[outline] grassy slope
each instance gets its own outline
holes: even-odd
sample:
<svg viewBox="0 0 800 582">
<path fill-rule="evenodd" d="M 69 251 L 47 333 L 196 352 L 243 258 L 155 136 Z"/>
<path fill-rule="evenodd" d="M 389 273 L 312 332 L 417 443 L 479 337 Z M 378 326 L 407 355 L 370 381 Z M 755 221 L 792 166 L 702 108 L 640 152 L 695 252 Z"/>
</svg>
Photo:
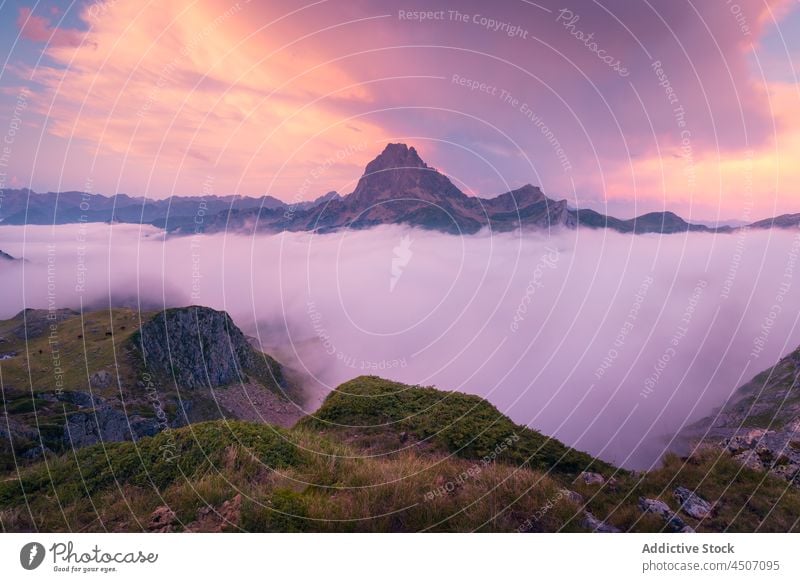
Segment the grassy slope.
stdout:
<svg viewBox="0 0 800 582">
<path fill-rule="evenodd" d="M 14 452 L 6 439 L 0 439 L 0 470 L 14 468 L 16 454 L 42 442 L 51 449 L 59 452 L 66 416 L 79 409 L 68 402 L 53 402 L 37 397 L 45 393 L 54 394 L 57 390 L 86 392 L 105 398 L 123 397 L 135 401 L 137 394 L 126 391 L 121 394 L 117 378 L 123 386 L 136 387 L 136 373 L 127 356 L 126 344 L 139 325 L 138 315 L 131 310 L 116 309 L 89 313 L 57 321 L 51 343 L 51 322 L 44 317 L 44 312 L 27 312 L 27 323 L 21 314 L 12 319 L 0 322 L 0 336 L 6 340 L 0 345 L 4 353 L 17 353 L 16 357 L 0 362 L 3 412 L 7 412 L 12 422 L 31 427 L 39 435 L 33 439 L 17 438 L 14 443 Z M 103 389 L 91 388 L 89 380 L 91 374 L 106 369 L 112 376 L 111 386 Z M 152 407 L 133 405 L 128 412 L 144 415 L 154 415 Z M 58 377 L 56 367 L 60 367 Z"/>
<path fill-rule="evenodd" d="M 586 454 L 567 447 L 557 440 L 530 429 L 515 424 L 487 401 L 479 397 L 456 392 L 445 392 L 431 388 L 411 387 L 372 376 L 363 376 L 343 384 L 327 398 L 323 406 L 314 415 L 301 421 L 304 426 L 344 436 L 358 432 L 360 439 L 406 431 L 418 439 L 448 453 L 467 459 L 481 459 L 489 455 L 500 461 L 517 466 L 526 465 L 536 469 L 576 474 L 586 470 L 613 472 L 613 467 Z M 511 444 L 503 447 L 502 442 L 513 436 Z M 396 447 L 396 442 L 388 441 L 387 447 Z M 498 444 L 502 449 L 495 454 Z"/>
<path fill-rule="evenodd" d="M 76 314 L 56 321 L 54 340 L 51 344 L 51 321 L 47 319 L 45 311 L 28 311 L 11 319 L 0 322 L 0 353 L 16 353 L 15 357 L 0 361 L 0 429 L 5 427 L 5 411 L 13 424 L 31 427 L 37 437 L 15 439 L 13 446 L 5 439 L 0 439 L 0 471 L 13 469 L 20 461 L 19 454 L 41 443 L 55 452 L 63 452 L 62 437 L 66 416 L 80 409 L 70 403 L 39 398 L 45 393 L 53 394 L 58 390 L 84 392 L 112 401 L 121 411 L 123 400 L 128 414 L 151 418 L 155 416 L 156 411 L 140 381 L 144 369 L 134 345 L 141 323 L 153 317 L 156 312 L 140 312 L 121 308 Z M 280 395 L 283 389 L 273 380 L 284 381 L 280 365 L 266 354 L 255 353 L 254 366 L 245 371 L 250 377 Z M 177 389 L 172 378 L 156 377 L 156 386 L 160 404 L 171 418 L 179 408 L 179 393 L 185 398 L 190 395 Z M 218 405 L 201 393 L 191 393 L 194 414 L 203 418 L 219 418 Z M 108 387 L 99 389 L 90 385 L 90 376 L 101 370 L 109 371 L 113 379 Z M 61 368 L 57 379 L 55 365 Z"/>
<path fill-rule="evenodd" d="M 672 491 L 680 484 L 719 504 L 715 516 L 703 522 L 682 516 L 700 531 L 799 531 L 800 491 L 773 477 L 745 469 L 725 455 L 708 449 L 685 461 L 671 455 L 661 469 L 642 475 L 617 472 L 614 480 L 601 487 L 573 482 L 574 465 L 592 458 L 514 424 L 486 403 L 475 397 L 406 386 L 372 377 L 347 382 L 324 403 L 317 420 L 306 419 L 290 431 L 266 425 L 220 421 L 198 424 L 133 443 L 97 445 L 30 467 L 0 483 L 0 523 L 5 531 L 100 531 L 109 530 L 142 531 L 155 507 L 167 505 L 175 510 L 182 527 L 196 520 L 204 507 L 218 508 L 239 493 L 243 498 L 242 511 L 228 530 L 274 531 L 514 531 L 521 527 L 531 531 L 581 531 L 581 508 L 559 491 L 567 487 L 582 494 L 591 513 L 624 530 L 659 531 L 664 523 L 655 516 L 643 516 L 637 505 L 639 496 L 659 497 L 675 508 Z M 520 437 L 498 454 L 495 462 L 483 463 L 480 459 L 512 433 Z M 535 468 L 564 455 L 573 460 L 547 472 Z M 349 430 L 329 423 L 343 421 L 363 427 Z M 609 475 L 606 464 L 597 463 L 595 469 Z M 543 449 L 542 440 L 553 443 Z"/>
</svg>

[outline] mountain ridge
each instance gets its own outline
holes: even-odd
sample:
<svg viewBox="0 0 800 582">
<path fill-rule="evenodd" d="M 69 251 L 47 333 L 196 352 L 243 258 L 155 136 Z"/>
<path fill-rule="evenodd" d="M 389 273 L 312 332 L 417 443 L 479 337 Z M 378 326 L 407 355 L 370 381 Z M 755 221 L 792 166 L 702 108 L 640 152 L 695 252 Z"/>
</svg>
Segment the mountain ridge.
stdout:
<svg viewBox="0 0 800 582">
<path fill-rule="evenodd" d="M 253 198 L 239 195 L 177 196 L 156 200 L 119 194 L 110 197 L 73 191 L 39 194 L 28 189 L 6 190 L 4 203 L 0 210 L 0 224 L 67 224 L 79 222 L 114 222 L 151 224 L 172 234 L 192 234 L 228 231 L 244 233 L 294 231 L 330 232 L 341 229 L 361 229 L 387 224 L 398 224 L 455 234 L 473 234 L 484 228 L 502 232 L 520 229 L 582 228 L 607 229 L 629 234 L 698 232 L 727 233 L 742 228 L 792 228 L 800 226 L 800 214 L 786 214 L 740 226 L 710 226 L 689 222 L 671 211 L 650 212 L 630 219 L 621 219 L 589 209 L 572 209 L 565 199 L 558 200 L 547 197 L 539 187 L 527 184 L 490 198 L 467 196 L 444 174 L 424 162 L 415 148 L 402 143 L 388 143 L 380 154 L 368 163 L 353 192 L 344 196 L 332 191 L 312 201 L 284 202 L 269 195 Z"/>
</svg>

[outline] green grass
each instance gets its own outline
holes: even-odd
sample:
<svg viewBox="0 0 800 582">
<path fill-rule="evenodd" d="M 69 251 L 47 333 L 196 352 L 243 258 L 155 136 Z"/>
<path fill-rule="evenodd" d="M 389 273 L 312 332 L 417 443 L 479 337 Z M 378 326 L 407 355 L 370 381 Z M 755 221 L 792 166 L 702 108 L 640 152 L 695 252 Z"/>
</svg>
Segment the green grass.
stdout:
<svg viewBox="0 0 800 582">
<path fill-rule="evenodd" d="M 569 521 L 579 508 L 559 495 L 559 482 L 541 473 L 500 464 L 486 466 L 475 472 L 476 462 L 433 454 L 406 452 L 391 458 L 358 458 L 357 451 L 303 429 L 281 430 L 267 425 L 217 422 L 199 424 L 135 443 L 97 445 L 78 451 L 76 457 L 68 455 L 23 470 L 18 480 L 0 482 L 0 522 L 5 531 L 139 531 L 145 528 L 151 512 L 160 505 L 169 505 L 179 518 L 179 530 L 199 517 L 201 507 L 218 507 L 239 493 L 244 499 L 238 521 L 226 529 L 254 531 L 514 531 L 552 499 L 561 500 L 529 526 L 532 530 L 580 529 Z M 175 463 L 166 462 L 160 451 L 174 438 Z M 432 492 L 448 483 L 457 483 L 451 490 L 433 496 Z M 472 469 L 470 478 L 458 479 Z"/>
<path fill-rule="evenodd" d="M 5 531 L 143 531 L 154 509 L 165 504 L 177 513 L 176 532 L 190 526 L 207 506 L 216 510 L 239 494 L 242 498 L 241 511 L 223 529 L 232 531 L 345 532 L 444 531 L 581 531 L 582 506 L 563 494 L 565 487 L 581 493 L 591 513 L 625 531 L 658 532 L 665 526 L 659 517 L 642 514 L 637 505 L 640 496 L 660 498 L 674 509 L 679 507 L 671 492 L 682 484 L 718 506 L 713 516 L 701 522 L 681 514 L 682 518 L 699 531 L 797 531 L 800 517 L 800 491 L 780 479 L 745 469 L 726 454 L 708 449 L 687 459 L 669 456 L 662 467 L 642 476 L 623 474 L 602 486 L 586 485 L 565 474 L 546 473 L 502 461 L 487 463 L 417 447 L 376 457 L 303 425 L 287 431 L 263 424 L 215 421 L 166 432 L 139 442 L 96 445 L 23 469 L 17 479 L 0 481 L 0 526 Z M 168 450 L 172 463 L 163 455 Z"/>
<path fill-rule="evenodd" d="M 417 438 L 442 450 L 467 459 L 488 459 L 514 465 L 574 474 L 589 469 L 608 473 L 616 471 L 613 467 L 586 454 L 567 447 L 557 440 L 514 423 L 483 398 L 456 392 L 444 392 L 431 388 L 411 387 L 372 376 L 363 376 L 343 384 L 325 400 L 324 404 L 314 415 L 300 421 L 304 426 L 324 431 L 358 432 L 367 437 L 382 433 L 397 434 L 405 431 Z M 390 445 L 397 448 L 394 440 Z"/>
<path fill-rule="evenodd" d="M 699 521 L 681 513 L 681 518 L 700 532 L 796 532 L 800 531 L 800 489 L 777 477 L 745 468 L 728 454 L 714 448 L 706 448 L 685 459 L 672 454 L 666 456 L 661 466 L 640 478 L 630 475 L 622 477 L 614 484 L 599 488 L 576 483 L 574 489 L 588 497 L 592 513 L 626 531 L 660 531 L 664 522 L 652 516 L 643 516 L 634 506 L 640 497 L 659 498 L 675 510 L 680 506 L 672 494 L 678 485 L 688 488 L 717 506 L 710 518 Z"/>
</svg>

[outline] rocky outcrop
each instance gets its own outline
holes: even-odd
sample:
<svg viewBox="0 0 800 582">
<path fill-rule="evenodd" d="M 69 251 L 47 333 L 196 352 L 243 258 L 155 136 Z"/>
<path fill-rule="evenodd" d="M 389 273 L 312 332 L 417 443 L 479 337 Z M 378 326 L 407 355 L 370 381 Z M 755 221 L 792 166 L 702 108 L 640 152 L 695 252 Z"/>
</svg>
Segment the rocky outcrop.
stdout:
<svg viewBox="0 0 800 582">
<path fill-rule="evenodd" d="M 758 471 L 765 471 L 784 479 L 795 485 L 800 486 L 800 417 L 788 424 L 780 430 L 751 429 L 742 431 L 729 438 L 722 441 L 723 448 L 727 451 L 738 461 L 748 468 Z"/>
<path fill-rule="evenodd" d="M 158 314 L 142 325 L 140 330 L 132 339 L 142 358 L 144 364 L 150 372 L 181 388 L 192 389 L 223 386 L 247 380 L 247 372 L 256 366 L 256 355 L 245 337 L 226 312 L 218 311 L 205 307 L 194 306 L 186 308 L 168 309 Z"/>
<path fill-rule="evenodd" d="M 670 508 L 666 503 L 660 500 L 641 497 L 639 500 L 639 507 L 643 512 L 655 514 L 663 519 L 668 530 L 677 533 L 693 533 L 694 529 L 687 524 L 674 512 Z"/>
<path fill-rule="evenodd" d="M 597 518 L 591 513 L 586 511 L 581 522 L 581 525 L 586 528 L 595 533 L 621 533 L 621 530 Z"/>
<path fill-rule="evenodd" d="M 680 510 L 692 517 L 699 520 L 710 516 L 713 511 L 713 505 L 699 496 L 694 492 L 686 488 L 681 486 L 674 491 L 674 495 L 680 504 Z"/>
<path fill-rule="evenodd" d="M 800 348 L 783 358 L 774 366 L 762 372 L 738 389 L 730 401 L 712 415 L 699 421 L 685 430 L 682 435 L 694 448 L 708 444 L 719 445 L 747 468 L 760 471 L 767 471 L 800 486 L 800 390 Z"/>
<path fill-rule="evenodd" d="M 173 510 L 167 506 L 160 506 L 155 509 L 151 515 L 147 526 L 147 530 L 154 533 L 169 533 L 174 531 L 179 522 L 177 516 Z"/>
<path fill-rule="evenodd" d="M 231 527 L 235 527 L 239 522 L 241 518 L 242 498 L 241 494 L 237 494 L 233 498 L 223 502 L 221 506 L 217 508 L 210 506 L 206 506 L 199 509 L 197 513 L 197 519 L 193 522 L 187 525 L 185 531 L 190 532 L 220 533 Z"/>
<path fill-rule="evenodd" d="M 601 485 L 606 482 L 605 478 L 601 474 L 594 472 L 587 472 L 585 471 L 580 473 L 578 479 L 584 483 L 588 485 Z"/>
<path fill-rule="evenodd" d="M 114 442 L 134 440 L 147 436 L 153 436 L 159 432 L 160 428 L 156 419 L 146 419 L 135 415 L 127 416 L 121 411 L 109 406 L 104 406 L 89 412 L 78 412 L 70 414 L 64 429 L 64 443 L 66 447 L 79 448 L 102 442 Z"/>
</svg>

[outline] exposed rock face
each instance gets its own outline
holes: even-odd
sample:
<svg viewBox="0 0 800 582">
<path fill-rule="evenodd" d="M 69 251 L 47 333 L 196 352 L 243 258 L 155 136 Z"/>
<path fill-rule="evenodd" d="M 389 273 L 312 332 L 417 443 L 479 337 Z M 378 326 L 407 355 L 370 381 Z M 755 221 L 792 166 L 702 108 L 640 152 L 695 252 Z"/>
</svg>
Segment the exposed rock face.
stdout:
<svg viewBox="0 0 800 582">
<path fill-rule="evenodd" d="M 147 369 L 182 388 L 194 389 L 222 386 L 240 382 L 247 378 L 247 371 L 254 367 L 256 355 L 243 334 L 235 325 L 227 313 L 204 307 L 194 307 L 165 310 L 143 325 L 133 340 L 138 345 Z"/>
<path fill-rule="evenodd" d="M 235 418 L 252 422 L 264 422 L 285 427 L 292 427 L 304 414 L 302 408 L 297 404 L 257 384 L 244 383 L 211 390 L 214 401 Z"/>
<path fill-rule="evenodd" d="M 69 403 L 81 408 L 98 406 L 104 403 L 104 399 L 98 396 L 86 392 L 76 391 L 65 391 L 60 393 L 50 394 L 42 394 L 41 397 L 47 399 L 52 399 L 56 401 Z"/>
<path fill-rule="evenodd" d="M 130 440 L 137 440 L 145 436 L 154 436 L 160 429 L 155 419 L 147 419 L 137 416 L 127 416 L 121 411 L 107 406 L 103 406 L 91 412 L 78 412 L 70 415 L 64 429 L 64 442 L 67 447 L 79 448 L 102 442 L 116 442 Z"/>
<path fill-rule="evenodd" d="M 440 203 L 452 199 L 460 201 L 466 197 L 449 179 L 424 163 L 414 148 L 399 144 L 388 144 L 382 153 L 367 165 L 363 176 L 359 181 L 356 188 L 349 198 L 352 203 L 365 207 L 383 201 L 404 198 Z"/>
<path fill-rule="evenodd" d="M 696 519 L 703 519 L 711 515 L 713 510 L 713 505 L 692 491 L 684 487 L 679 487 L 673 492 L 680 504 L 680 510 L 692 517 Z"/>
</svg>

